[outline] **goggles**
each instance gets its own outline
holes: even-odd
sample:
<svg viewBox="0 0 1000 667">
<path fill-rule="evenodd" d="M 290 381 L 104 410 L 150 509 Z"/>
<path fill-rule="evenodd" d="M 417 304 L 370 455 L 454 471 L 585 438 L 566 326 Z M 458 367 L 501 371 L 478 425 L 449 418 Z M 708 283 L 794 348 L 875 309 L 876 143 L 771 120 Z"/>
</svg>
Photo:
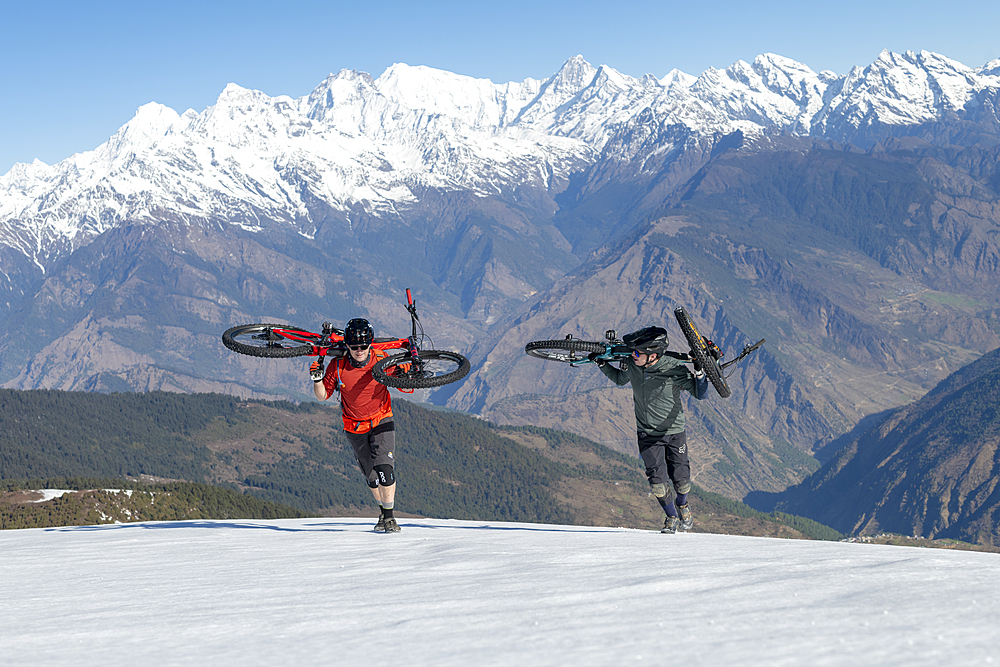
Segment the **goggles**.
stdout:
<svg viewBox="0 0 1000 667">
<path fill-rule="evenodd" d="M 363 351 L 369 349 L 370 345 L 349 345 L 348 348 L 353 351 L 360 352 L 358 351 Z"/>
</svg>

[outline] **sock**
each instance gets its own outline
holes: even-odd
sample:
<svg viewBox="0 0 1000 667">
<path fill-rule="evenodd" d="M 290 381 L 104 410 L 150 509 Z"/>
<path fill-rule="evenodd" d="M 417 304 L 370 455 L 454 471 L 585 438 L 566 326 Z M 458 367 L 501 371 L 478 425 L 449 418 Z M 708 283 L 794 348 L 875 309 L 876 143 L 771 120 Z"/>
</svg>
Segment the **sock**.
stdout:
<svg viewBox="0 0 1000 667">
<path fill-rule="evenodd" d="M 678 516 L 677 511 L 675 507 L 673 502 L 666 495 L 662 498 L 657 498 L 657 499 L 667 516 L 676 517 Z"/>
<path fill-rule="evenodd" d="M 393 501 L 388 503 L 381 504 L 381 509 L 383 517 L 387 519 L 393 518 Z"/>
<path fill-rule="evenodd" d="M 678 505 L 687 505 L 688 496 L 687 492 L 683 494 L 679 494 L 676 496 L 675 503 Z"/>
</svg>

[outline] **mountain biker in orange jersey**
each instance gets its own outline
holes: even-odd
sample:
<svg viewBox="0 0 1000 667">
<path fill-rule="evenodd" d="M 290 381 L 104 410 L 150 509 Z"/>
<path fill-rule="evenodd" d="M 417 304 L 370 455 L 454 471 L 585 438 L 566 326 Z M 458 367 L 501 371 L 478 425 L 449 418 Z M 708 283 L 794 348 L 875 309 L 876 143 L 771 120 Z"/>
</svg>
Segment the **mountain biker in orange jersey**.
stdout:
<svg viewBox="0 0 1000 667">
<path fill-rule="evenodd" d="M 621 369 L 615 368 L 605 360 L 597 359 L 598 352 L 589 356 L 604 374 L 618 385 L 632 384 L 639 453 L 645 465 L 645 472 L 652 491 L 666 514 L 663 533 L 675 533 L 678 527 L 688 531 L 693 525 L 693 517 L 687 505 L 687 496 L 691 488 L 690 467 L 686 441 L 685 422 L 680 392 L 687 391 L 700 401 L 707 395 L 709 384 L 703 371 L 696 365 L 693 373 L 686 365 L 687 356 L 667 351 L 668 340 L 667 331 L 660 327 L 646 327 L 623 337 L 623 341 L 634 353 L 624 361 Z M 676 491 L 676 501 L 670 499 L 666 485 L 668 478 Z"/>
<path fill-rule="evenodd" d="M 387 355 L 384 351 L 373 351 L 374 332 L 369 322 L 361 317 L 348 321 L 344 335 L 349 354 L 333 361 L 324 372 L 322 361 L 318 360 L 309 367 L 316 398 L 323 401 L 339 391 L 345 434 L 354 451 L 356 459 L 380 508 L 380 515 L 375 528 L 375 532 L 398 533 L 401 529 L 393 515 L 395 489 L 394 460 L 395 430 L 388 388 L 374 380 L 371 370 L 377 361 Z"/>
</svg>

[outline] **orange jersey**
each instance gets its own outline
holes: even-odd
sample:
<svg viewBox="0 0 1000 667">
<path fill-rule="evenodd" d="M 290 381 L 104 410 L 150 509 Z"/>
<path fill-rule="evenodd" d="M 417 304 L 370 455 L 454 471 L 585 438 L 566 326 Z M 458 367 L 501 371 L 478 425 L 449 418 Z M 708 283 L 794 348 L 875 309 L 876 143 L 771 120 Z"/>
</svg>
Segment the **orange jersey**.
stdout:
<svg viewBox="0 0 1000 667">
<path fill-rule="evenodd" d="M 340 391 L 342 414 L 345 430 L 355 433 L 365 433 L 375 427 L 383 420 L 392 416 L 391 399 L 387 387 L 374 380 L 372 370 L 376 362 L 386 357 L 386 353 L 381 351 L 372 351 L 365 366 L 356 369 L 346 356 L 334 361 L 328 365 L 323 381 L 328 397 L 336 390 Z"/>
</svg>

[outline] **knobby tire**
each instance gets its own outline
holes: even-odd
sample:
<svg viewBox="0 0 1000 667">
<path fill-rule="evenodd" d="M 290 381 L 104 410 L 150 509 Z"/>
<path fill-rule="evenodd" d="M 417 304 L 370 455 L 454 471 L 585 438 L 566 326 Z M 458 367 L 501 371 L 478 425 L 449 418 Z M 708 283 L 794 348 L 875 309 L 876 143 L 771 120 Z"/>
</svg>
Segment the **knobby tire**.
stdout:
<svg viewBox="0 0 1000 667">
<path fill-rule="evenodd" d="M 728 398 L 732 393 L 727 383 L 717 360 L 707 352 L 708 346 L 691 321 L 683 307 L 677 307 L 674 312 L 679 325 L 691 349 L 691 354 L 700 367 L 704 370 L 706 376 L 722 398 Z"/>
<path fill-rule="evenodd" d="M 421 350 L 419 354 L 419 364 L 415 364 L 409 352 L 390 356 L 377 362 L 372 369 L 373 378 L 378 382 L 389 387 L 401 389 L 418 389 L 438 387 L 460 380 L 468 374 L 471 366 L 467 358 L 455 352 L 432 350 Z"/>
<path fill-rule="evenodd" d="M 225 331 L 222 336 L 222 342 L 229 349 L 238 353 L 250 356 L 273 358 L 286 358 L 310 355 L 322 336 L 297 327 L 281 324 L 246 324 L 233 327 Z M 283 336 L 275 330 L 285 331 L 305 340 L 296 340 Z"/>
<path fill-rule="evenodd" d="M 590 353 L 604 353 L 608 347 L 604 343 L 570 339 L 562 340 L 535 341 L 527 343 L 524 350 L 528 355 L 541 359 L 569 363 L 585 361 Z"/>
</svg>

